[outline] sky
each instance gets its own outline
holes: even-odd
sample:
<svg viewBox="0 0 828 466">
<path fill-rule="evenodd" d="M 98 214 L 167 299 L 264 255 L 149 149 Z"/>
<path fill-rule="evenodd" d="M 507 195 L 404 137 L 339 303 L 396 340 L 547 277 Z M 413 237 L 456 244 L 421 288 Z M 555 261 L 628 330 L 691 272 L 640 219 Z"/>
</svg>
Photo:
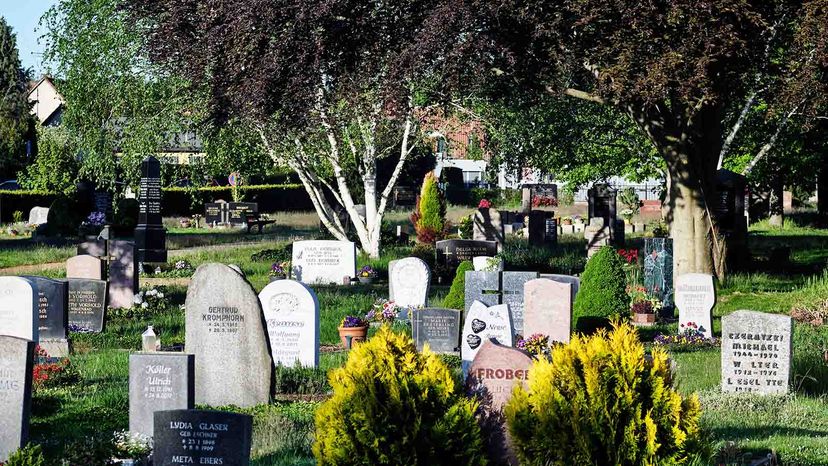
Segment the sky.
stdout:
<svg viewBox="0 0 828 466">
<path fill-rule="evenodd" d="M 0 0 L 0 13 L 12 27 L 17 36 L 17 41 L 21 62 L 24 68 L 32 68 L 34 76 L 38 77 L 44 70 L 42 59 L 43 45 L 38 43 L 38 39 L 44 31 L 36 31 L 40 17 L 53 5 L 59 0 Z"/>
</svg>

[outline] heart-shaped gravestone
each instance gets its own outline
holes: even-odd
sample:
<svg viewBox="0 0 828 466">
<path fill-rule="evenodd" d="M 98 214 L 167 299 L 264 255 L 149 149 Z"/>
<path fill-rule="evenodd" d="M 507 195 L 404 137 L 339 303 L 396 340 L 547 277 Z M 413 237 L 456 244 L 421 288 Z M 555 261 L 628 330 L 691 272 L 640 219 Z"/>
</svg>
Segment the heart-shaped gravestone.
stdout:
<svg viewBox="0 0 828 466">
<path fill-rule="evenodd" d="M 475 349 L 479 346 L 480 346 L 482 340 L 479 336 L 471 334 L 467 336 L 467 342 L 469 346 L 471 349 Z"/>
<path fill-rule="evenodd" d="M 486 327 L 486 322 L 483 321 L 478 319 L 473 319 L 471 326 L 473 331 L 475 334 L 479 333 L 485 329 Z"/>
</svg>

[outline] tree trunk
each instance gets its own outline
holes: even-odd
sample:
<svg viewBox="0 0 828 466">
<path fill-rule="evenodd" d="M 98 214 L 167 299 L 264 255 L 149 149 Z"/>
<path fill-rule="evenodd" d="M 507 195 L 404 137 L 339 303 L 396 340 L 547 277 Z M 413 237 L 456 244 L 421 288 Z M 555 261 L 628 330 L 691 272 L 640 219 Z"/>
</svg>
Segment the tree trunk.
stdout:
<svg viewBox="0 0 828 466">
<path fill-rule="evenodd" d="M 828 154 L 823 154 L 817 170 L 817 188 L 816 192 L 817 196 L 817 202 L 818 222 L 820 226 L 824 227 L 828 226 Z"/>
<path fill-rule="evenodd" d="M 782 174 L 775 174 L 770 181 L 769 200 L 769 226 L 776 227 L 782 228 L 784 223 L 784 180 Z"/>
</svg>

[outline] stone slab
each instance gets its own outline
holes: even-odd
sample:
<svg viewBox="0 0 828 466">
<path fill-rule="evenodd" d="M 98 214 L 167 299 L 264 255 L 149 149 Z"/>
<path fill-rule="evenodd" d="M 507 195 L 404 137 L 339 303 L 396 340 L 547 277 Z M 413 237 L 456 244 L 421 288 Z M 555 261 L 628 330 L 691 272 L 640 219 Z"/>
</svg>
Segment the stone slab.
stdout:
<svg viewBox="0 0 828 466">
<path fill-rule="evenodd" d="M 438 264 L 454 268 L 464 261 L 472 261 L 474 257 L 481 256 L 495 256 L 498 252 L 497 242 L 493 241 L 481 241 L 469 240 L 451 239 L 451 240 L 436 241 L 436 256 Z"/>
<path fill-rule="evenodd" d="M 49 208 L 45 207 L 35 206 L 30 211 L 27 224 L 32 225 L 36 225 L 34 226 L 45 224 L 47 223 Z"/>
<path fill-rule="evenodd" d="M 40 341 L 51 340 L 63 340 L 67 339 L 68 319 L 68 283 L 64 280 L 56 280 L 44 277 L 34 276 L 24 276 L 36 286 L 38 291 L 38 315 L 39 325 L 38 332 Z"/>
<path fill-rule="evenodd" d="M 80 255 L 69 258 L 66 262 L 66 274 L 67 278 L 81 278 L 97 280 L 101 280 L 105 279 L 104 267 L 104 263 L 100 258 L 90 255 Z"/>
<path fill-rule="evenodd" d="M 319 367 L 320 306 L 314 290 L 299 282 L 285 279 L 269 283 L 258 295 L 263 309 L 271 352 L 274 364 L 293 367 L 297 362 L 306 367 Z"/>
<path fill-rule="evenodd" d="M 137 251 L 135 243 L 131 241 L 114 240 L 109 242 L 109 251 L 111 259 L 109 266 L 109 307 L 114 308 L 131 308 L 134 303 L 134 297 L 139 289 L 139 274 L 137 258 Z"/>
<path fill-rule="evenodd" d="M 524 283 L 524 297 L 525 303 L 524 320 L 525 338 L 537 333 L 548 336 L 551 341 L 566 343 L 570 341 L 572 322 L 572 284 L 559 282 L 545 278 L 540 278 Z"/>
<path fill-rule="evenodd" d="M 24 446 L 28 442 L 32 387 L 32 376 L 35 342 L 25 339 L 10 336 L 0 335 L 0 414 L 0 462 L 6 461 L 11 453 Z"/>
<path fill-rule="evenodd" d="M 432 352 L 443 354 L 458 354 L 460 350 L 461 311 L 452 309 L 440 308 L 423 308 L 412 311 L 411 315 L 412 329 L 412 335 L 419 351 L 422 351 L 427 343 Z"/>
<path fill-rule="evenodd" d="M 487 306 L 493 306 L 501 303 L 500 287 L 500 272 L 489 272 L 467 271 L 465 274 L 464 293 L 465 291 L 465 313 L 467 314 L 473 302 L 478 301 Z"/>
<path fill-rule="evenodd" d="M 691 322 L 698 326 L 698 331 L 704 334 L 705 338 L 712 338 L 712 310 L 716 302 L 716 293 L 712 275 L 705 274 L 690 273 L 681 275 L 676 279 L 675 302 L 679 310 L 679 332 L 683 331 Z"/>
<path fill-rule="evenodd" d="M 501 304 L 508 304 L 512 318 L 513 327 L 515 334 L 524 336 L 524 284 L 539 277 L 537 272 L 529 272 L 507 271 L 501 273 Z"/>
<path fill-rule="evenodd" d="M 356 277 L 356 250 L 354 242 L 342 241 L 297 241 L 293 243 L 292 262 L 292 275 L 296 280 L 306 284 L 343 284 L 344 277 Z"/>
<path fill-rule="evenodd" d="M 155 466 L 202 465 L 249 466 L 252 441 L 252 429 L 253 419 L 250 415 L 226 412 L 198 410 L 155 411 L 154 420 L 154 441 L 153 462 Z"/>
<path fill-rule="evenodd" d="M 572 297 L 573 306 L 580 287 L 580 278 L 575 276 L 570 275 L 558 274 L 540 274 L 538 278 L 543 278 L 552 280 L 561 283 L 567 283 L 571 285 Z"/>
<path fill-rule="evenodd" d="M 163 411 L 193 408 L 195 395 L 194 367 L 195 361 L 194 356 L 189 354 L 166 352 L 148 352 L 144 353 L 134 353 L 129 356 L 129 431 L 153 437 L 153 419 L 155 411 Z"/>
<path fill-rule="evenodd" d="M 726 392 L 754 392 L 762 394 L 785 394 L 789 392 L 793 349 L 792 341 L 793 321 L 789 316 L 743 310 L 739 310 L 722 318 L 722 343 L 721 350 L 722 390 Z"/>
<path fill-rule="evenodd" d="M 74 327 L 98 333 L 103 331 L 105 319 L 108 283 L 103 280 L 79 279 L 67 279 L 68 285 L 67 313 L 70 327 Z"/>
</svg>

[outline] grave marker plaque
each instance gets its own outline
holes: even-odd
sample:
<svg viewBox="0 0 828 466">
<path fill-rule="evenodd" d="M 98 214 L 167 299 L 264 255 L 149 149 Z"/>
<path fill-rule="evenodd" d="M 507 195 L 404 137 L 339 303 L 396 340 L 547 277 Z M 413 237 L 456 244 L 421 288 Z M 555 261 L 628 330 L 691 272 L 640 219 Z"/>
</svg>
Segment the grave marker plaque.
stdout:
<svg viewBox="0 0 828 466">
<path fill-rule="evenodd" d="M 10 276 L 0 276 L 0 335 L 12 336 L 38 342 L 39 318 L 39 303 L 38 290 L 36 284 L 22 277 Z"/>
<path fill-rule="evenodd" d="M 186 352 L 195 355 L 196 403 L 214 406 L 236 405 L 243 408 L 269 402 L 272 368 L 272 361 L 268 350 L 262 309 L 258 296 L 245 278 L 226 265 L 209 262 L 198 267 L 188 288 L 185 304 L 186 314 Z"/>
<path fill-rule="evenodd" d="M 67 278 L 78 278 L 96 280 L 101 280 L 105 279 L 104 267 L 104 263 L 100 258 L 90 255 L 80 255 L 69 258 L 66 262 L 66 274 Z"/>
<path fill-rule="evenodd" d="M 104 319 L 107 300 L 107 282 L 103 280 L 77 279 L 68 279 L 68 291 L 67 308 L 69 325 L 80 331 L 102 332 L 104 326 Z"/>
<path fill-rule="evenodd" d="M 444 240 L 436 242 L 436 247 L 437 263 L 448 267 L 455 268 L 463 261 L 471 261 L 474 257 L 481 256 L 496 256 L 498 252 L 497 242 L 493 241 L 459 240 L 453 239 L 451 240 Z"/>
<path fill-rule="evenodd" d="M 395 302 L 397 305 L 405 307 L 421 307 L 427 305 L 427 301 L 431 278 L 431 274 L 428 266 L 425 262 L 418 258 L 412 257 L 391 261 L 388 266 L 389 274 L 389 299 Z"/>
<path fill-rule="evenodd" d="M 25 278 L 35 284 L 38 291 L 39 344 L 51 357 L 65 357 L 69 355 L 69 351 L 67 338 L 68 320 L 67 304 L 68 298 L 68 282 L 36 276 L 26 276 Z"/>
<path fill-rule="evenodd" d="M 129 431 L 153 437 L 153 416 L 156 411 L 190 409 L 194 408 L 194 356 L 190 354 L 157 352 L 134 353 L 129 356 Z"/>
<path fill-rule="evenodd" d="M 793 349 L 792 344 L 793 321 L 789 316 L 741 310 L 722 317 L 722 343 L 721 350 L 722 390 L 726 392 L 754 392 L 762 394 L 785 394 L 789 392 L 791 362 Z"/>
<path fill-rule="evenodd" d="M 227 217 L 227 204 L 222 202 L 216 202 L 212 203 L 204 203 L 205 211 L 204 217 L 206 224 L 210 225 L 217 224 L 223 224 L 228 222 Z"/>
<path fill-rule="evenodd" d="M 443 354 L 458 354 L 460 349 L 459 344 L 461 325 L 461 314 L 459 310 L 440 308 L 423 308 L 412 311 L 411 315 L 412 327 L 412 336 L 416 343 L 418 351 L 422 351 L 427 342 L 432 352 Z"/>
<path fill-rule="evenodd" d="M 716 301 L 716 294 L 712 276 L 706 274 L 691 273 L 682 275 L 677 278 L 675 296 L 675 301 L 679 311 L 679 333 L 695 325 L 705 338 L 712 338 L 712 310 Z"/>
<path fill-rule="evenodd" d="M 343 277 L 354 277 L 356 273 L 356 250 L 354 242 L 321 240 L 323 241 L 297 241 L 293 243 L 292 262 L 292 274 L 296 280 L 306 284 L 343 284 Z"/>
<path fill-rule="evenodd" d="M 297 361 L 305 367 L 319 367 L 319 328 L 320 323 L 319 304 L 316 294 L 303 283 L 286 279 L 269 283 L 259 294 L 264 313 L 272 356 L 274 364 L 293 368 Z"/>
<path fill-rule="evenodd" d="M 158 466 L 200 465 L 249 466 L 252 441 L 252 430 L 253 418 L 249 415 L 226 412 L 199 410 L 172 410 L 154 412 L 154 436 L 153 465 Z"/>
<path fill-rule="evenodd" d="M 233 225 L 238 226 L 246 226 L 246 219 L 248 214 L 258 214 L 258 203 L 238 202 L 232 202 L 227 205 L 227 221 Z"/>
<path fill-rule="evenodd" d="M 536 334 L 548 335 L 551 341 L 568 343 L 570 339 L 572 323 L 572 285 L 568 283 L 563 283 L 544 278 L 529 281 L 524 284 L 525 298 L 525 319 L 524 328 L 526 337 Z"/>
<path fill-rule="evenodd" d="M 28 441 L 32 386 L 32 376 L 35 342 L 25 339 L 10 336 L 0 335 L 0 414 L 0 461 L 7 461 L 9 455 L 25 445 Z"/>
</svg>

